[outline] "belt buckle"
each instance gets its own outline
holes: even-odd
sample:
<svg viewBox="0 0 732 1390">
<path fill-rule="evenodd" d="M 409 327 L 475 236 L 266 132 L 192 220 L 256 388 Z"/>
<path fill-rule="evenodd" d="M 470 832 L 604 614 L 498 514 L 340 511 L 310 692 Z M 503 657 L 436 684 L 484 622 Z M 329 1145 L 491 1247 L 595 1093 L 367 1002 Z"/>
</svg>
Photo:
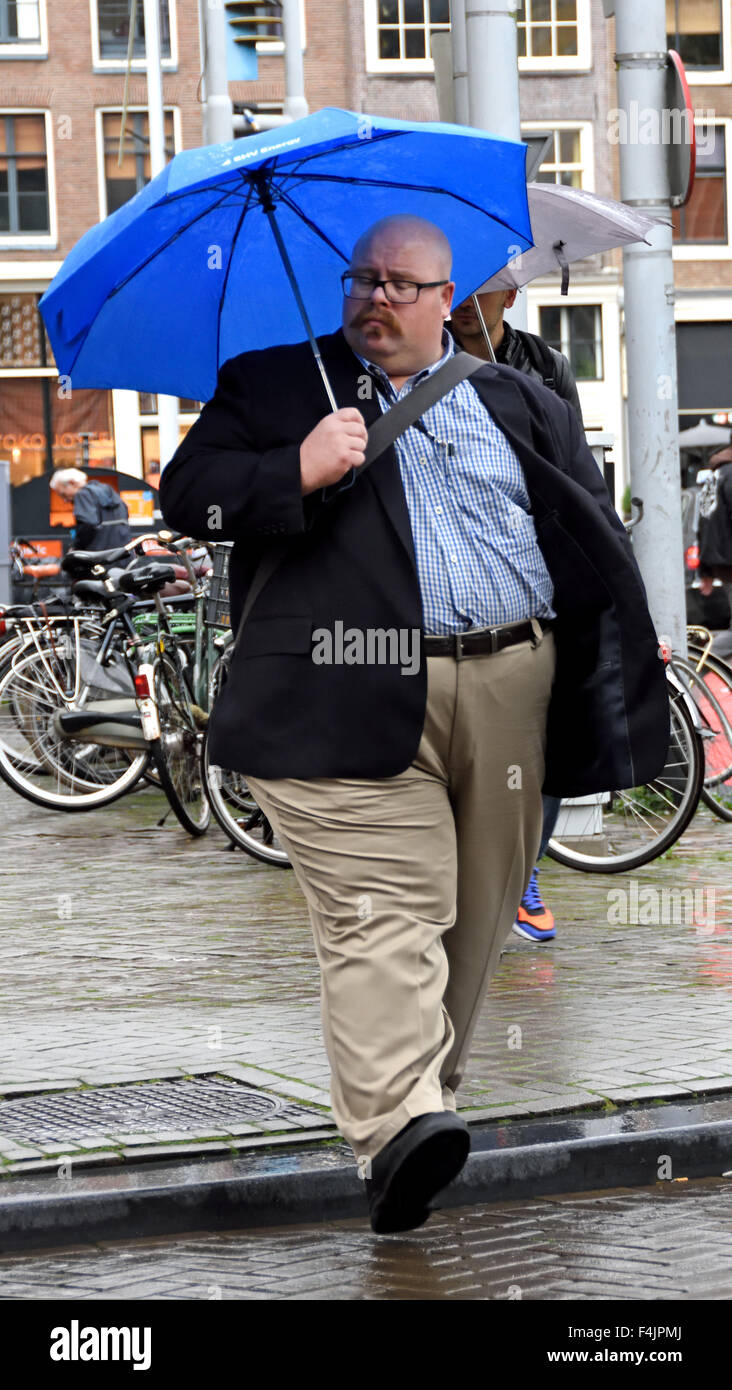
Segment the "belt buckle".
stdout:
<svg viewBox="0 0 732 1390">
<path fill-rule="evenodd" d="M 498 641 L 499 627 L 492 627 L 488 629 L 490 637 L 490 654 L 495 654 L 498 650 Z"/>
<path fill-rule="evenodd" d="M 463 632 L 458 632 L 454 634 L 455 640 L 455 660 L 458 661 L 465 659 L 462 646 Z"/>
</svg>

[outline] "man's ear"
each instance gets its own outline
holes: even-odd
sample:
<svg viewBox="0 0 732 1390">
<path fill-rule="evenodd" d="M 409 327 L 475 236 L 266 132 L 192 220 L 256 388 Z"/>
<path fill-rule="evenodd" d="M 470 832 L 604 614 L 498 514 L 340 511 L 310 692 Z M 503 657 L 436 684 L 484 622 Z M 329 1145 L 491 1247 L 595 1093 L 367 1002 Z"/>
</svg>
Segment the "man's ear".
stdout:
<svg viewBox="0 0 732 1390">
<path fill-rule="evenodd" d="M 512 289 L 505 292 L 504 308 L 511 308 L 515 302 L 518 291 L 515 287 Z"/>
<path fill-rule="evenodd" d="M 450 315 L 455 288 L 455 282 L 449 282 L 441 288 L 441 306 L 443 319 L 447 319 Z"/>
</svg>

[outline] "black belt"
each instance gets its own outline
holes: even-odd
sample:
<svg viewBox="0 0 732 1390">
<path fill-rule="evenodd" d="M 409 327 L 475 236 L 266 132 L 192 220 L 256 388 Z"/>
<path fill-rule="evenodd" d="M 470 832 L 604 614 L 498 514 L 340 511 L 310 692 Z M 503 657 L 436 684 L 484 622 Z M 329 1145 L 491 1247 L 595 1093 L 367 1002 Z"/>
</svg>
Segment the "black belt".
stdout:
<svg viewBox="0 0 732 1390">
<path fill-rule="evenodd" d="M 443 636 L 434 636 L 426 635 L 424 639 L 424 649 L 427 656 L 451 656 L 458 660 L 474 655 L 497 652 L 509 646 L 528 640 L 532 640 L 536 646 L 539 639 L 536 629 L 537 624 L 543 635 L 553 624 L 545 619 L 533 619 L 491 628 L 468 630 L 455 634 Z"/>
</svg>

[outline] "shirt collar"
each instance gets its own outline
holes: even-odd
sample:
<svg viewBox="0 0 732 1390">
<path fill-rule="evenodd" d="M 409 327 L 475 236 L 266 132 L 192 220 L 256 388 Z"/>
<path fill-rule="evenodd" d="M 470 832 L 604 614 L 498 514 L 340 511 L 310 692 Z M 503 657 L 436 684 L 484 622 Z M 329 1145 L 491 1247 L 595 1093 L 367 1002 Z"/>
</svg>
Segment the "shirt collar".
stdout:
<svg viewBox="0 0 732 1390">
<path fill-rule="evenodd" d="M 443 326 L 442 340 L 443 354 L 439 360 L 414 374 L 405 381 L 401 389 L 411 389 L 424 379 L 438 370 L 457 350 L 455 342 L 447 328 Z M 359 354 L 354 353 L 371 374 L 375 375 L 391 394 L 394 390 L 388 375 L 381 366 L 373 363 Z"/>
</svg>

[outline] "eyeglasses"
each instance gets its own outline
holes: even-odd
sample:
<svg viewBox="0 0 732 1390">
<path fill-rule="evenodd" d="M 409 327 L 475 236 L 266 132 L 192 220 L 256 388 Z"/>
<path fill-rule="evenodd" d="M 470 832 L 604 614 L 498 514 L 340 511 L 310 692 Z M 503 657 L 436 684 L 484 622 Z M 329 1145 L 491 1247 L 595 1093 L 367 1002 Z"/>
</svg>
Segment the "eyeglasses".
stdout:
<svg viewBox="0 0 732 1390">
<path fill-rule="evenodd" d="M 382 287 L 388 301 L 395 304 L 415 303 L 422 289 L 435 287 L 447 284 L 447 280 L 420 283 L 409 280 L 381 280 L 367 276 L 344 273 L 341 278 L 344 293 L 346 297 L 358 300 L 366 300 L 370 299 L 376 287 Z"/>
</svg>

